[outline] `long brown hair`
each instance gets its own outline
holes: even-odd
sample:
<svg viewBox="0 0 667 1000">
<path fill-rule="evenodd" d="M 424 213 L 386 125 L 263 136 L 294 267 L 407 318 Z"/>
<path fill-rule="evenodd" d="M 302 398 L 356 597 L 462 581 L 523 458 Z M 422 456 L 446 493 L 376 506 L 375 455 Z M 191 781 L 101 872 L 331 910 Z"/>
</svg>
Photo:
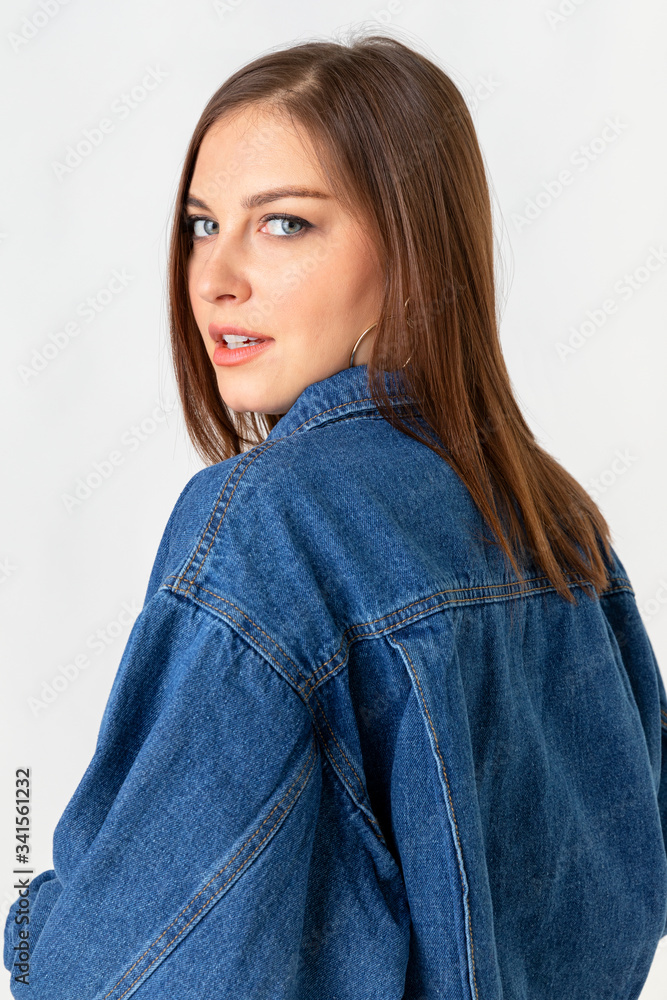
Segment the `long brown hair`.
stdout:
<svg viewBox="0 0 667 1000">
<path fill-rule="evenodd" d="M 385 291 L 368 368 L 370 391 L 382 416 L 405 433 L 427 445 L 449 463 L 463 481 L 509 562 L 520 578 L 517 556 L 528 551 L 560 595 L 575 604 L 564 574 L 571 573 L 600 593 L 609 580 L 599 542 L 610 560 L 610 528 L 592 498 L 572 476 L 538 444 L 515 399 L 500 346 L 494 275 L 492 212 L 482 155 L 466 100 L 446 73 L 428 58 L 392 37 L 361 34 L 348 43 L 313 41 L 269 52 L 237 70 L 211 97 L 196 126 L 184 162 L 172 226 L 169 256 L 169 316 L 173 363 L 188 433 L 199 455 L 211 465 L 262 441 L 281 415 L 232 412 L 221 399 L 214 372 L 189 305 L 186 268 L 191 245 L 184 223 L 186 198 L 200 144 L 208 129 L 228 113 L 252 106 L 281 114 L 307 131 L 333 192 L 343 204 L 364 213 L 386 276 Z M 399 417 L 386 396 L 383 372 L 400 368 L 406 392 L 417 402 L 416 416 Z"/>
</svg>

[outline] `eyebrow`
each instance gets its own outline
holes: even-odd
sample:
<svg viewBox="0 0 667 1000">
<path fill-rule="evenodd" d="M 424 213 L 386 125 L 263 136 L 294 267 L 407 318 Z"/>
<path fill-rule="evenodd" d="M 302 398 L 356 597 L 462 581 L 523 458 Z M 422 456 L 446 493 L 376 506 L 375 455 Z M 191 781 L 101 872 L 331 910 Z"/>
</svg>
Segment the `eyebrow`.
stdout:
<svg viewBox="0 0 667 1000">
<path fill-rule="evenodd" d="M 316 190 L 302 187 L 285 186 L 263 191 L 241 198 L 241 206 L 247 210 L 286 197 L 328 199 L 329 195 Z M 209 207 L 201 200 L 189 194 L 185 202 L 186 205 L 210 211 Z"/>
</svg>

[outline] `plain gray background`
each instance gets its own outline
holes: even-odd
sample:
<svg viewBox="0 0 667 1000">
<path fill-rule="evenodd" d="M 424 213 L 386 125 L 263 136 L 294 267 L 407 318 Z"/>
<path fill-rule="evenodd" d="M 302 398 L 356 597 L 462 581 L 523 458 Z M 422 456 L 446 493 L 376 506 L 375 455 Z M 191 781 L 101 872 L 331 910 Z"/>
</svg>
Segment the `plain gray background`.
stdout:
<svg viewBox="0 0 667 1000">
<path fill-rule="evenodd" d="M 665 515 L 665 293 L 667 270 L 664 112 L 667 16 L 657 1 L 581 0 L 444 2 L 440 0 L 391 0 L 277 4 L 267 1 L 46 0 L 2 6 L 2 205 L 0 223 L 4 356 L 2 372 L 4 490 L 0 566 L 3 648 L 1 877 L 2 920 L 16 895 L 13 885 L 14 768 L 29 765 L 32 774 L 31 859 L 35 873 L 52 866 L 52 831 L 93 754 L 102 713 L 170 511 L 185 482 L 202 466 L 186 436 L 172 376 L 166 324 L 165 269 L 168 230 L 181 164 L 192 130 L 207 100 L 233 70 L 268 49 L 311 38 L 344 37 L 347 29 L 364 25 L 397 34 L 445 68 L 469 100 L 488 168 L 497 226 L 499 289 L 505 303 L 501 333 L 508 368 L 523 412 L 540 441 L 597 499 L 612 528 L 613 542 L 630 575 L 662 671 L 667 680 L 667 519 Z M 662 940 L 642 999 L 665 997 L 667 940 Z M 120 463 L 74 506 L 67 499 L 116 450 Z M 104 119 L 113 124 L 77 163 L 72 152 Z M 0 996 L 9 997 L 9 973 L 4 973 Z M 77 672 L 70 666 L 84 654 L 88 664 Z"/>
</svg>

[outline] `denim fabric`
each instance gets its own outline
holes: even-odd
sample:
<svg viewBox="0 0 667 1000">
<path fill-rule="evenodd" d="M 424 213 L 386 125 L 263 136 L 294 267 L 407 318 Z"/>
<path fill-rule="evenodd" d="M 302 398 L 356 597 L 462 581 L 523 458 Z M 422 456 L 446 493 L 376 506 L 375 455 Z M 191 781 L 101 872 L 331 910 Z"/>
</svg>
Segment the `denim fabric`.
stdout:
<svg viewBox="0 0 667 1000">
<path fill-rule="evenodd" d="M 142 610 L 134 623 L 103 714 L 94 755 L 54 830 L 52 868 L 34 878 L 28 898 L 30 923 L 19 923 L 26 900 L 16 899 L 6 920 L 4 960 L 14 996 L 31 1000 L 217 1000 L 633 1000 L 641 991 L 661 936 L 667 933 L 667 702 L 663 681 L 626 572 L 615 552 L 610 585 L 602 596 L 572 580 L 577 606 L 570 606 L 532 564 L 522 584 L 510 574 L 465 486 L 446 461 L 381 418 L 369 394 L 364 364 L 309 385 L 260 446 L 194 474 L 174 506 L 157 552 Z M 407 401 L 387 375 L 393 407 Z M 26 950 L 30 955 L 28 985 L 19 979 Z"/>
</svg>

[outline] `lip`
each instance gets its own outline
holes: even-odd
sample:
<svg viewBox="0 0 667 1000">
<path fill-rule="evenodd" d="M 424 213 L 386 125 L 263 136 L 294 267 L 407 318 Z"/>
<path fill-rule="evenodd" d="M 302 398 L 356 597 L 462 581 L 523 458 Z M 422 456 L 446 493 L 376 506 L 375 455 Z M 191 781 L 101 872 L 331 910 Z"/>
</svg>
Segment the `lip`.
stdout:
<svg viewBox="0 0 667 1000">
<path fill-rule="evenodd" d="M 213 353 L 212 360 L 215 365 L 219 367 L 237 366 L 250 360 L 256 355 L 268 349 L 274 341 L 274 338 L 265 337 L 243 328 L 229 325 L 220 325 L 211 323 L 209 327 L 209 335 L 216 345 Z M 233 348 L 226 345 L 222 339 L 225 334 L 232 334 L 237 336 L 257 338 L 259 342 L 251 345 L 243 345 Z"/>
<path fill-rule="evenodd" d="M 221 343 L 224 335 L 231 335 L 248 338 L 260 339 L 264 341 L 270 341 L 272 338 L 261 335 L 254 331 L 232 325 L 226 325 L 210 323 L 208 327 L 208 333 L 212 340 L 217 343 Z"/>
</svg>

